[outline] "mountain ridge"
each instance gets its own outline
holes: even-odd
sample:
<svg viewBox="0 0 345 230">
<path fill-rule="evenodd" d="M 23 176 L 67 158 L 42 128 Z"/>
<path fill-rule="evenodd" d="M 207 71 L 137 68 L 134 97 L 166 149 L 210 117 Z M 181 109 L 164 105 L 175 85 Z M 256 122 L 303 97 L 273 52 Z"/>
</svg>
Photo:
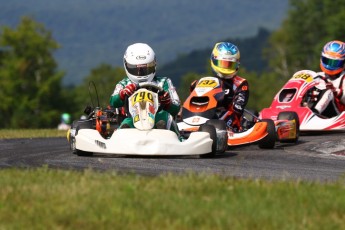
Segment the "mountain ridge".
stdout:
<svg viewBox="0 0 345 230">
<path fill-rule="evenodd" d="M 196 0 L 183 1 L 179 0 L 169 2 L 154 0 L 104 0 L 100 1 L 96 0 L 80 0 L 66 1 L 26 0 L 24 4 L 21 0 L 13 0 L 9 1 L 1 0 L 2 6 L 2 12 L 0 16 L 0 26 L 8 26 L 13 27 L 18 24 L 21 16 L 29 16 L 38 22 L 44 24 L 46 28 L 52 32 L 54 38 L 62 47 L 54 54 L 59 65 L 59 69 L 66 71 L 66 75 L 64 79 L 64 84 L 79 84 L 89 71 L 102 63 L 108 63 L 115 66 L 122 66 L 123 53 L 128 45 L 135 42 L 146 42 L 155 50 L 159 65 L 163 65 L 176 59 L 179 55 L 188 53 L 194 50 L 204 49 L 225 38 L 240 38 L 254 36 L 260 27 L 273 30 L 279 27 L 287 12 L 288 6 L 288 0 L 277 1 L 273 0 L 258 0 L 254 2 L 250 0 L 220 0 L 216 2 L 209 0 L 200 1 Z"/>
</svg>

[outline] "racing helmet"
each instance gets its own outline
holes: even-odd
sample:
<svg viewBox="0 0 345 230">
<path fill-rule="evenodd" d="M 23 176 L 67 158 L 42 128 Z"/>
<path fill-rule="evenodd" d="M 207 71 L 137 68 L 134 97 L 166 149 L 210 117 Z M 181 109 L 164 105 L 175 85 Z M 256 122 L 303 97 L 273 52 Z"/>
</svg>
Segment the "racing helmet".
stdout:
<svg viewBox="0 0 345 230">
<path fill-rule="evenodd" d="M 334 40 L 327 43 L 323 48 L 322 53 L 321 51 L 320 66 L 321 70 L 326 74 L 332 76 L 332 75 L 336 75 L 340 73 L 344 70 L 345 66 L 345 43 L 341 41 Z"/>
<path fill-rule="evenodd" d="M 144 43 L 136 43 L 127 47 L 127 48 L 124 54 L 124 67 L 127 75 L 130 80 L 135 83 L 144 82 L 150 82 L 154 78 L 156 71 L 156 62 L 155 53 L 152 48 L 148 45 Z"/>
<path fill-rule="evenodd" d="M 71 122 L 71 117 L 69 113 L 63 113 L 61 116 L 61 123 L 68 124 L 72 123 Z"/>
<path fill-rule="evenodd" d="M 229 79 L 236 75 L 239 69 L 240 65 L 240 52 L 238 48 L 234 44 L 227 42 L 218 42 L 220 43 L 216 43 L 212 51 L 210 59 L 212 71 L 219 77 L 222 78 Z"/>
</svg>

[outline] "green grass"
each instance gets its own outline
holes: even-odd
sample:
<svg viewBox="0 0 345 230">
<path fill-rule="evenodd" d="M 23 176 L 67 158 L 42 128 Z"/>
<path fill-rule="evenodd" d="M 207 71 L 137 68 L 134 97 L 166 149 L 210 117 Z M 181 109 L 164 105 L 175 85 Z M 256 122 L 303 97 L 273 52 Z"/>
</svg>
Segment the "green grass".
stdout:
<svg viewBox="0 0 345 230">
<path fill-rule="evenodd" d="M 66 137 L 67 131 L 63 130 L 51 129 L 0 129 L 0 139 L 20 138 L 25 138 L 52 137 Z"/>
<path fill-rule="evenodd" d="M 64 170 L 55 170 L 45 167 L 37 169 L 4 169 L 0 171 L 0 229 L 344 229 L 345 217 L 345 186 L 344 181 L 330 184 L 326 184 L 291 181 L 272 182 L 259 180 L 240 180 L 232 178 L 224 178 L 212 175 L 197 175 L 193 174 L 150 177 L 131 175 L 118 175 L 112 172 L 104 173 L 87 170 L 80 172 Z"/>
<path fill-rule="evenodd" d="M 247 180 L 231 178 L 224 178 L 213 175 L 198 175 L 192 174 L 149 177 L 134 175 L 119 175 L 113 172 L 102 173 L 89 170 L 81 171 L 57 170 L 45 167 L 36 169 L 0 169 L 0 229 L 125 229 L 248 229 L 345 229 L 345 178 L 335 183 L 324 183 L 293 181 L 281 181 Z M 42 129 L 40 130 L 0 130 L 0 138 L 66 137 L 66 131 Z"/>
</svg>

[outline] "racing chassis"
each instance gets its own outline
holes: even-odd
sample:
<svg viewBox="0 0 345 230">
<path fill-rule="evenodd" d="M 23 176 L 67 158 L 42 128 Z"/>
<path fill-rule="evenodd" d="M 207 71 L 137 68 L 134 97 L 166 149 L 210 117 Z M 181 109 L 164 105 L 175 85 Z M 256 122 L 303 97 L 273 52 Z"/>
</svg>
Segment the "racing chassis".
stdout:
<svg viewBox="0 0 345 230">
<path fill-rule="evenodd" d="M 312 108 L 318 97 L 314 95 L 319 95 L 321 91 L 326 89 L 325 83 L 316 72 L 309 70 L 300 70 L 293 74 L 293 75 L 275 96 L 269 108 L 264 108 L 260 113 L 260 118 L 276 120 L 280 118 L 279 114 L 286 113 L 286 111 L 292 111 L 296 113 L 300 124 L 299 128 L 301 132 L 307 133 L 312 132 L 345 131 L 345 112 L 341 112 L 339 115 L 326 116 L 322 114 L 315 113 Z"/>
<path fill-rule="evenodd" d="M 126 106 L 126 114 L 132 118 L 135 128 L 119 128 L 120 124 L 124 117 L 121 114 L 118 109 L 101 109 L 99 106 L 92 110 L 90 106 L 86 111 L 89 117 L 85 120 L 75 120 L 67 134 L 67 138 L 73 153 L 82 156 L 90 156 L 94 153 L 124 155 L 142 155 L 157 156 L 180 155 L 212 155 L 215 150 L 212 137 L 210 133 L 207 129 L 194 133 L 187 138 L 181 139 L 175 132 L 164 129 L 155 129 L 155 114 L 161 109 L 158 100 L 158 95 L 162 88 L 152 83 L 138 84 L 138 90 L 130 97 L 125 99 L 127 103 Z"/>
<path fill-rule="evenodd" d="M 280 115 L 280 119 L 276 121 L 269 119 L 262 119 L 245 109 L 247 116 L 243 116 L 242 123 L 242 130 L 239 132 L 233 132 L 226 128 L 224 119 L 226 116 L 227 111 L 224 107 L 219 106 L 227 93 L 224 89 L 224 83 L 217 78 L 213 77 L 203 77 L 198 82 L 198 83 L 184 103 L 181 114 L 181 120 L 178 124 L 180 131 L 187 136 L 195 131 L 199 130 L 204 125 L 210 125 L 215 127 L 216 131 L 217 139 L 221 140 L 225 139 L 228 147 L 257 143 L 260 148 L 265 148 L 267 149 L 274 148 L 276 140 L 283 142 L 297 142 L 299 134 L 298 125 L 298 119 L 295 113 L 291 112 L 285 112 Z M 223 146 L 222 141 L 218 145 Z"/>
</svg>

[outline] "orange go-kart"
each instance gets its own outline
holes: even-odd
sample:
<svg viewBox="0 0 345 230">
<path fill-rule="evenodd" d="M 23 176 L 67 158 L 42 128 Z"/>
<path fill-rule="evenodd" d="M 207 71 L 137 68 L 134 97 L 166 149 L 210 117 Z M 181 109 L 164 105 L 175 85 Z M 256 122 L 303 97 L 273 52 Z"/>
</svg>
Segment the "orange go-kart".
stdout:
<svg viewBox="0 0 345 230">
<path fill-rule="evenodd" d="M 229 146 L 236 146 L 254 143 L 257 143 L 259 147 L 267 149 L 274 148 L 276 140 L 283 142 L 297 142 L 299 134 L 299 125 L 298 116 L 292 112 L 284 112 L 281 116 L 281 120 L 274 121 L 270 119 L 260 119 L 253 113 L 246 109 L 241 123 L 241 131 L 237 132 L 233 132 L 227 128 L 224 120 L 227 116 L 228 110 L 221 106 L 226 93 L 224 89 L 223 82 L 214 77 L 202 77 L 198 83 L 186 100 L 183 105 L 178 126 L 181 134 L 187 136 L 192 132 L 205 129 L 213 129 L 216 137 L 212 138 L 218 140 L 214 145 L 218 152 L 223 152 Z M 225 145 L 223 140 L 225 138 Z"/>
</svg>

